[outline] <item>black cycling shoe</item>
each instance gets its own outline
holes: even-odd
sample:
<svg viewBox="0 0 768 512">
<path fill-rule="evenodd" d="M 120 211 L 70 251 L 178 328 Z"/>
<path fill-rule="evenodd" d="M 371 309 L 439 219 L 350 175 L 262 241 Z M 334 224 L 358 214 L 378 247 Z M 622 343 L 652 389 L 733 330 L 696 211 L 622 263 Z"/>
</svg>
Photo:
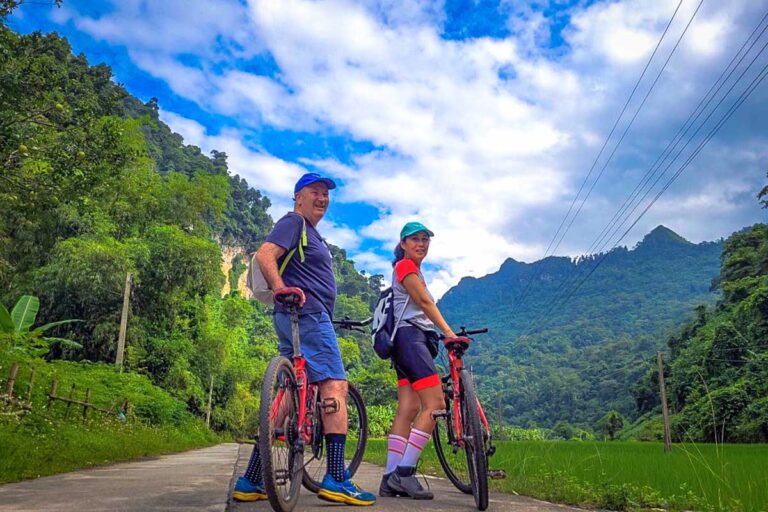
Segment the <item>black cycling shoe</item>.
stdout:
<svg viewBox="0 0 768 512">
<path fill-rule="evenodd" d="M 402 496 L 406 496 L 418 500 L 430 500 L 434 498 L 433 492 L 425 491 L 415 476 L 416 468 L 412 466 L 398 466 L 396 470 L 390 474 L 387 483 L 390 489 Z"/>
<path fill-rule="evenodd" d="M 396 491 L 389 486 L 388 480 L 391 474 L 395 473 L 394 472 L 383 474 L 378 493 L 380 497 L 388 497 L 407 496 L 404 493 Z"/>
</svg>

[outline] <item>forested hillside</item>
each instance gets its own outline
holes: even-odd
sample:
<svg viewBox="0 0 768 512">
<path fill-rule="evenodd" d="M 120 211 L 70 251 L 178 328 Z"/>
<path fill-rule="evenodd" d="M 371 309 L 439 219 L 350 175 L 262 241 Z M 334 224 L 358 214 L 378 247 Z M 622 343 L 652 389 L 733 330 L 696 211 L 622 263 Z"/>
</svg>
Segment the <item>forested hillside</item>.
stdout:
<svg viewBox="0 0 768 512">
<path fill-rule="evenodd" d="M 133 281 L 127 339 L 126 370 L 143 373 L 184 403 L 191 412 L 202 417 L 212 383 L 213 401 L 212 427 L 240 433 L 252 427 L 257 410 L 257 385 L 269 357 L 276 353 L 276 341 L 267 310 L 234 292 L 222 298 L 221 246 L 230 244 L 254 250 L 272 227 L 268 199 L 258 191 L 258 185 L 228 174 L 226 153 L 214 151 L 210 157 L 188 144 L 159 120 L 157 100 L 142 103 L 113 81 L 109 66 L 91 66 L 83 55 L 73 56 L 68 42 L 57 35 L 35 33 L 23 37 L 0 25 L 0 299 L 9 309 L 22 294 L 40 297 L 40 322 L 80 318 L 83 321 L 59 327 L 51 334 L 77 342 L 81 348 L 54 340 L 45 352 L 45 358 L 114 363 L 126 273 L 132 273 Z M 381 278 L 360 275 L 341 249 L 333 248 L 339 288 L 338 313 L 367 317 Z M 372 351 L 351 337 L 341 340 L 351 374 L 360 371 L 375 402 L 387 374 L 370 361 Z M 27 339 L 4 335 L 0 348 L 25 349 Z M 246 269 L 240 260 L 232 272 L 240 274 Z"/>
<path fill-rule="evenodd" d="M 508 259 L 496 273 L 480 278 L 465 278 L 441 299 L 439 306 L 453 325 L 488 326 L 491 333 L 478 336 L 470 360 L 482 393 L 507 422 L 521 426 L 534 425 L 552 427 L 561 420 L 593 429 L 610 409 L 632 418 L 637 415 L 630 389 L 644 370 L 647 357 L 661 347 L 670 330 L 693 316 L 693 308 L 700 304 L 713 304 L 718 295 L 710 291 L 712 279 L 717 275 L 722 242 L 692 244 L 662 225 L 650 232 L 634 249 L 618 248 L 608 253 L 602 264 L 569 300 L 558 300 L 577 278 L 585 276 L 602 254 L 573 261 L 568 258 L 552 257 L 530 264 Z"/>
<path fill-rule="evenodd" d="M 728 237 L 723 248 L 721 269 L 716 282 L 723 295 L 715 308 L 698 307 L 696 318 L 667 340 L 669 364 L 665 368 L 673 436 L 681 440 L 694 439 L 721 442 L 768 442 L 768 224 L 758 224 Z M 660 409 L 658 386 L 658 371 L 652 369 L 633 389 L 638 412 L 653 417 Z M 764 208 L 768 208 L 768 186 L 759 195 Z"/>
</svg>

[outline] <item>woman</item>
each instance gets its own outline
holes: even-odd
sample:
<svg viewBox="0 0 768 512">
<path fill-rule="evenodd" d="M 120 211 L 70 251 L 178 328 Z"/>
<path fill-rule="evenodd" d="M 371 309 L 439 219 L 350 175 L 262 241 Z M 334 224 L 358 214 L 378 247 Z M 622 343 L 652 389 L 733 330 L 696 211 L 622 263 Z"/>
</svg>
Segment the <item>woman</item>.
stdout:
<svg viewBox="0 0 768 512">
<path fill-rule="evenodd" d="M 447 338 L 456 336 L 441 314 L 426 286 L 420 267 L 427 254 L 433 233 L 419 222 L 408 222 L 401 231 L 399 244 L 395 248 L 394 269 L 392 279 L 394 294 L 394 316 L 397 322 L 392 354 L 393 365 L 398 377 L 398 406 L 388 441 L 387 465 L 379 490 L 380 496 L 406 496 L 416 499 L 433 499 L 433 494 L 423 489 L 415 476 L 416 464 L 434 429 L 433 411 L 445 409 L 445 405 L 440 378 L 435 367 L 430 349 L 430 343 L 437 347 L 437 327 Z"/>
</svg>

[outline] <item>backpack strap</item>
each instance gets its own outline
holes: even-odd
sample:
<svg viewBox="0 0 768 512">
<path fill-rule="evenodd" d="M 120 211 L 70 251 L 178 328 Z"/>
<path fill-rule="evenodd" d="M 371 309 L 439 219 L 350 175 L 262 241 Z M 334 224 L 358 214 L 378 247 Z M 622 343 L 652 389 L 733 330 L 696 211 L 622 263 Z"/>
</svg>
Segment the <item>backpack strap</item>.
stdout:
<svg viewBox="0 0 768 512">
<path fill-rule="evenodd" d="M 298 246 L 290 250 L 280 266 L 278 270 L 280 277 L 282 275 L 289 262 L 297 251 L 298 250 L 300 261 L 302 264 L 305 260 L 304 249 L 308 244 L 306 225 L 306 220 L 303 216 L 299 215 L 302 220 L 302 228 L 299 241 Z"/>
<path fill-rule="evenodd" d="M 406 310 L 408 304 L 410 300 L 410 295 L 406 293 L 406 301 L 403 307 L 403 310 L 400 316 L 396 321 L 394 325 L 393 331 L 390 338 L 390 342 L 393 342 L 397 332 L 399 323 L 401 322 Z M 393 293 L 393 309 L 394 307 L 395 286 L 392 287 Z"/>
</svg>

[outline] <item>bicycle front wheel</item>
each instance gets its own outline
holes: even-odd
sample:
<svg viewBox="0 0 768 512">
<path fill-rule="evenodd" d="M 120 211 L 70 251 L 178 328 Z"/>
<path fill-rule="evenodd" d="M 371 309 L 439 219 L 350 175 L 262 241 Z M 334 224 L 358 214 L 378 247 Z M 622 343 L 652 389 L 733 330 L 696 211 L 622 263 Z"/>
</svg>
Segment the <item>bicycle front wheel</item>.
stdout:
<svg viewBox="0 0 768 512">
<path fill-rule="evenodd" d="M 479 510 L 486 510 L 488 506 L 488 476 L 487 455 L 485 447 L 485 435 L 478 408 L 478 402 L 472 378 L 466 370 L 462 370 L 459 376 L 461 385 L 461 396 L 460 400 L 462 421 L 464 432 L 464 445 L 466 453 L 468 469 L 476 505 Z"/>
<path fill-rule="evenodd" d="M 437 419 L 433 433 L 434 446 L 440 463 L 446 475 L 456 488 L 466 494 L 473 494 L 467 461 L 466 454 L 459 446 L 456 438 L 452 415 L 452 397 L 446 395 L 446 409 L 448 416 Z"/>
<path fill-rule="evenodd" d="M 346 452 L 350 462 L 347 466 L 350 476 L 354 475 L 362 461 L 368 437 L 368 421 L 366 409 L 361 395 L 352 384 L 348 382 L 348 393 L 346 399 L 346 408 L 348 421 L 347 442 L 347 448 L 355 450 L 351 453 Z M 327 471 L 327 460 L 324 454 L 323 445 L 324 441 L 320 403 L 317 403 L 314 418 L 312 447 L 308 444 L 305 449 L 307 455 L 312 458 L 305 466 L 303 476 L 303 486 L 315 494 L 319 491 L 322 480 Z"/>
<path fill-rule="evenodd" d="M 259 447 L 265 488 L 270 503 L 275 512 L 291 512 L 298 501 L 303 463 L 303 444 L 300 438 L 298 426 L 299 406 L 299 392 L 293 367 L 290 361 L 284 357 L 275 357 L 271 361 L 265 373 L 262 389 L 260 411 Z"/>
</svg>

